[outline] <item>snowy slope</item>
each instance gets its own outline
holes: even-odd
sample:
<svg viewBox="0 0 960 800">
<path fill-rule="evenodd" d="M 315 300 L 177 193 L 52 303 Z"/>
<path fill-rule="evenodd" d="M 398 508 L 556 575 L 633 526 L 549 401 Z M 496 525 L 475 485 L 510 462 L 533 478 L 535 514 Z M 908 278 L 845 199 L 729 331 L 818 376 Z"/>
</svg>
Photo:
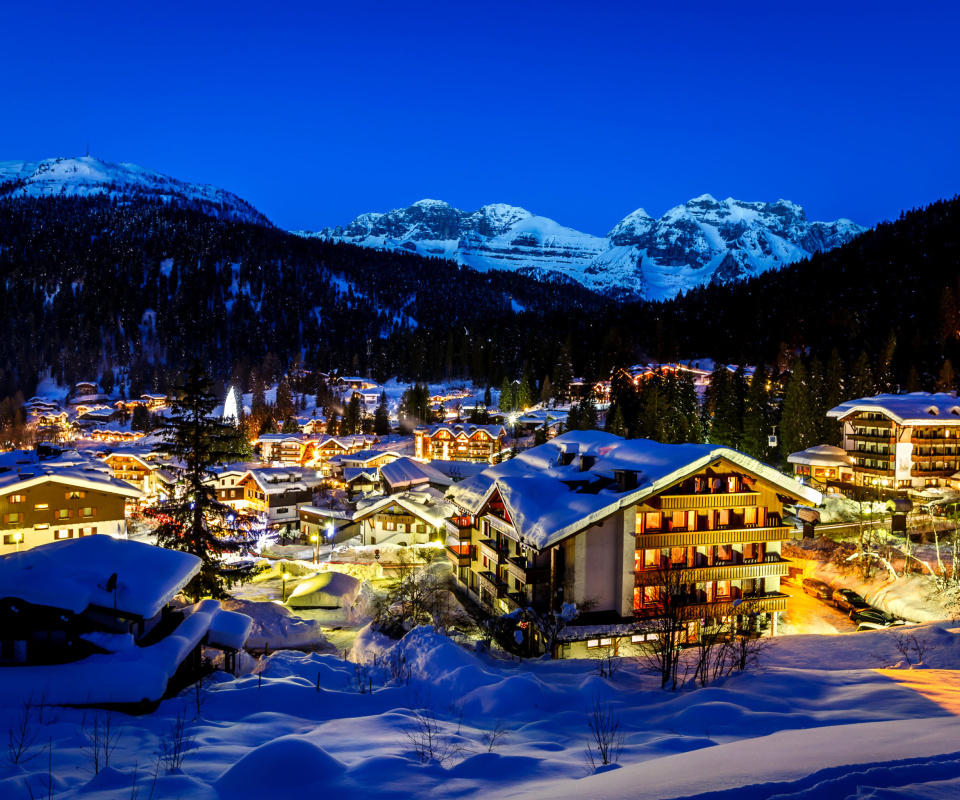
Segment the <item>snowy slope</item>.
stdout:
<svg viewBox="0 0 960 800">
<path fill-rule="evenodd" d="M 249 203 L 231 192 L 209 185 L 189 183 L 172 178 L 134 164 L 105 162 L 90 156 L 75 158 L 56 158 L 33 162 L 17 161 L 0 161 L 0 195 L 69 197 L 108 193 L 114 196 L 134 194 L 145 194 L 162 198 L 192 201 L 203 211 L 213 216 L 224 215 L 235 219 L 269 225 L 269 221 Z"/>
<path fill-rule="evenodd" d="M 640 208 L 618 222 L 605 238 L 571 229 L 520 208 L 501 204 L 489 205 L 469 214 L 438 200 L 422 200 L 405 209 L 362 215 L 346 226 L 301 235 L 346 241 L 368 247 L 402 249 L 430 256 L 447 257 L 480 270 L 509 269 L 536 275 L 558 273 L 600 292 L 664 299 L 704 283 L 737 280 L 843 244 L 865 230 L 847 219 L 830 222 L 808 222 L 801 206 L 782 200 L 772 203 L 747 203 L 729 198 L 721 202 L 706 194 L 667 211 L 658 221 Z"/>
</svg>

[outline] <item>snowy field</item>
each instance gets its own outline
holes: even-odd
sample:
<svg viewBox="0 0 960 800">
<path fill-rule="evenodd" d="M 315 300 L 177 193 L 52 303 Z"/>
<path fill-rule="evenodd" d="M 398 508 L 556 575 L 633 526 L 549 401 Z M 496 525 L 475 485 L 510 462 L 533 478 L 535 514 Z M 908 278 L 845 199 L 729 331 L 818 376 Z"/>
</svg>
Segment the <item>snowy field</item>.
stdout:
<svg viewBox="0 0 960 800">
<path fill-rule="evenodd" d="M 82 729 L 92 725 L 93 712 L 45 708 L 29 753 L 39 755 L 25 764 L 0 768 L 0 798 L 45 797 L 49 765 L 54 797 L 95 800 L 130 797 L 135 770 L 141 798 L 149 797 L 154 774 L 153 757 L 179 713 L 185 713 L 194 742 L 179 768 L 159 771 L 152 797 L 199 800 L 285 797 L 306 792 L 325 798 L 681 798 L 947 798 L 960 793 L 960 629 L 943 622 L 909 628 L 926 646 L 923 669 L 880 669 L 902 661 L 894 632 L 780 637 L 769 650 L 763 671 L 724 678 L 705 688 L 667 693 L 629 662 L 610 678 L 600 677 L 592 661 L 513 661 L 466 649 L 426 628 L 419 628 L 393 646 L 365 630 L 351 654 L 362 666 L 332 654 L 280 652 L 261 660 L 256 673 L 235 680 L 224 676 L 209 686 L 199 716 L 190 698 L 167 699 L 155 714 L 139 717 L 116 716 L 117 745 L 96 776 Z M 589 773 L 584 764 L 589 707 L 599 696 L 622 726 L 626 737 L 618 766 Z M 436 719 L 435 760 L 421 761 L 408 735 L 416 726 L 416 711 Z M 0 730 L 5 734 L 20 712 L 20 698 L 0 693 Z M 498 726 L 508 733 L 489 743 Z"/>
</svg>

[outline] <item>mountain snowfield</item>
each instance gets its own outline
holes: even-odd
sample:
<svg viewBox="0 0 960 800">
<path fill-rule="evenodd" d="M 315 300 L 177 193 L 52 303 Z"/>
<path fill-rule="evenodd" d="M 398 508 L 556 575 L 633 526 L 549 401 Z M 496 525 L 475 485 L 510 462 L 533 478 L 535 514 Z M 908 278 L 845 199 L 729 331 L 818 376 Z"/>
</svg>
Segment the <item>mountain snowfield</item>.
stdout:
<svg viewBox="0 0 960 800">
<path fill-rule="evenodd" d="M 297 234 L 343 241 L 369 247 L 407 250 L 427 256 L 449 258 L 478 270 L 509 269 L 536 275 L 559 274 L 606 294 L 642 297 L 653 300 L 667 299 L 701 284 L 735 280 L 762 272 L 841 245 L 866 230 L 846 218 L 831 222 L 808 222 L 801 206 L 782 199 L 774 203 L 744 202 L 731 198 L 721 201 L 705 194 L 669 210 L 657 220 L 641 208 L 619 221 L 605 238 L 583 233 L 518 207 L 501 204 L 487 205 L 475 212 L 463 212 L 442 201 L 422 200 L 405 209 L 360 215 L 347 226 Z"/>
<path fill-rule="evenodd" d="M 74 158 L 54 158 L 31 162 L 23 161 L 0 161 L 0 195 L 65 197 L 104 194 L 115 196 L 134 194 L 147 194 L 168 200 L 175 198 L 194 202 L 202 211 L 213 216 L 224 216 L 238 220 L 267 225 L 272 224 L 249 203 L 231 192 L 209 185 L 184 182 L 130 163 L 111 163 L 89 156 Z"/>
</svg>

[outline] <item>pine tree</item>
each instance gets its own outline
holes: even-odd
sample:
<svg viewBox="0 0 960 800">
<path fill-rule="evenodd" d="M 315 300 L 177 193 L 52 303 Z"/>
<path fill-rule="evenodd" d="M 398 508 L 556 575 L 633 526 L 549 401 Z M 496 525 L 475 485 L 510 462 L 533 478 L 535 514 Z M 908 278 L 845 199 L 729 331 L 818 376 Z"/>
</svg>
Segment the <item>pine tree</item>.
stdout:
<svg viewBox="0 0 960 800">
<path fill-rule="evenodd" d="M 936 392 L 950 392 L 956 390 L 956 378 L 953 366 L 950 360 L 946 359 L 941 368 L 936 386 Z"/>
<path fill-rule="evenodd" d="M 490 385 L 488 384 L 485 389 L 484 394 L 483 400 L 484 406 L 488 409 L 492 406 L 492 394 Z"/>
<path fill-rule="evenodd" d="M 554 392 L 551 380 L 549 375 L 546 375 L 543 380 L 540 395 L 540 400 L 545 409 L 549 404 L 551 399 L 553 398 Z"/>
<path fill-rule="evenodd" d="M 735 377 L 724 365 L 717 365 L 713 371 L 707 394 L 708 398 L 708 406 L 711 416 L 709 439 L 711 443 L 737 448 L 742 430 L 742 416 L 740 412 L 741 404 L 738 397 L 738 389 Z"/>
<path fill-rule="evenodd" d="M 518 411 L 525 411 L 531 407 L 534 403 L 535 394 L 528 368 L 527 362 L 525 361 L 522 369 L 520 382 L 516 391 L 515 405 Z"/>
<path fill-rule="evenodd" d="M 579 402 L 579 430 L 596 430 L 598 427 L 598 412 L 591 393 L 589 393 Z"/>
<path fill-rule="evenodd" d="M 895 332 L 891 330 L 881 351 L 878 357 L 877 365 L 876 388 L 877 391 L 883 393 L 894 391 L 895 387 L 892 364 L 897 342 L 897 338 Z"/>
<path fill-rule="evenodd" d="M 784 456 L 804 450 L 816 443 L 811 434 L 812 429 L 809 390 L 807 373 L 799 357 L 793 364 L 784 399 L 780 427 L 782 443 L 782 452 Z"/>
<path fill-rule="evenodd" d="M 826 405 L 826 391 L 824 374 L 820 361 L 814 356 L 810 361 L 808 369 L 808 379 L 811 426 L 810 436 L 815 443 L 823 443 L 824 422 L 826 414 L 830 407 Z"/>
<path fill-rule="evenodd" d="M 252 388 L 251 413 L 259 417 L 267 406 L 265 392 L 266 387 L 259 371 L 252 371 Z"/>
<path fill-rule="evenodd" d="M 294 414 L 294 407 L 292 394 L 290 384 L 287 376 L 283 376 L 279 382 L 276 394 L 276 400 L 275 405 L 278 418 L 283 421 Z"/>
<path fill-rule="evenodd" d="M 874 380 L 869 359 L 865 351 L 862 351 L 854 366 L 849 395 L 846 399 L 857 399 L 874 396 L 876 392 Z"/>
<path fill-rule="evenodd" d="M 772 432 L 774 412 L 767 384 L 767 373 L 763 364 L 759 364 L 756 369 L 748 391 L 744 419 L 743 436 L 740 448 L 749 455 L 764 460 L 769 457 L 768 437 Z"/>
<path fill-rule="evenodd" d="M 379 404 L 375 410 L 374 421 L 374 433 L 378 436 L 386 436 L 390 433 L 389 416 L 386 393 L 382 390 Z"/>
<path fill-rule="evenodd" d="M 570 398 L 570 386 L 573 379 L 573 373 L 571 359 L 571 350 L 569 338 L 563 345 L 556 367 L 553 372 L 552 381 L 556 398 L 558 404 L 566 404 Z"/>
<path fill-rule="evenodd" d="M 618 405 L 614 410 L 607 422 L 606 429 L 609 432 L 617 436 L 625 437 L 626 431 L 622 412 L 620 407 Z"/>
<path fill-rule="evenodd" d="M 827 411 L 831 410 L 844 401 L 844 368 L 838 350 L 834 348 L 827 362 L 824 380 L 824 405 Z M 838 420 L 827 416 L 824 420 L 822 439 L 824 443 L 836 446 L 841 446 L 841 427 Z"/>
<path fill-rule="evenodd" d="M 355 435 L 359 433 L 361 429 L 363 417 L 363 412 L 360 395 L 355 392 L 351 397 L 347 405 L 343 418 L 342 426 L 345 435 Z"/>
<path fill-rule="evenodd" d="M 503 412 L 509 412 L 515 408 L 513 386 L 507 377 L 505 376 L 501 385 L 500 394 L 498 405 L 499 410 Z"/>
<path fill-rule="evenodd" d="M 209 415 L 219 403 L 218 397 L 212 393 L 212 382 L 196 361 L 170 403 L 170 413 L 165 423 L 162 450 L 183 463 L 184 493 L 164 504 L 163 511 L 169 521 L 162 522 L 157 531 L 157 542 L 162 546 L 191 553 L 201 559 L 201 570 L 185 588 L 185 593 L 199 601 L 203 596 L 226 597 L 218 572 L 218 558 L 224 548 L 221 536 L 233 532 L 228 520 L 233 518 L 233 510 L 218 501 L 214 485 L 207 481 L 215 475 L 211 468 L 216 464 L 234 461 L 239 457 L 236 431 L 232 425 Z"/>
</svg>

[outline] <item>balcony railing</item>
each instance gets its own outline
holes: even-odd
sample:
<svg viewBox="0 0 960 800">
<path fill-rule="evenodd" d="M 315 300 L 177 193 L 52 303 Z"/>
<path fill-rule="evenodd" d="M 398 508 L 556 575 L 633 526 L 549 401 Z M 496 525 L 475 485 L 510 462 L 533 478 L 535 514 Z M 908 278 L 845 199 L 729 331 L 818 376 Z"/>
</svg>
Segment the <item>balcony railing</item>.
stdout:
<svg viewBox="0 0 960 800">
<path fill-rule="evenodd" d="M 768 556 L 764 563 L 744 564 L 732 564 L 716 563 L 712 566 L 690 567 L 683 566 L 669 570 L 679 572 L 678 580 L 687 583 L 703 583 L 715 581 L 752 579 L 787 575 L 789 562 L 785 560 L 779 560 Z M 654 585 L 664 582 L 662 570 L 640 570 L 635 573 L 635 586 Z"/>
<path fill-rule="evenodd" d="M 676 495 L 660 495 L 659 500 L 660 508 L 664 510 L 701 509 L 721 509 L 739 507 L 756 506 L 759 496 L 759 492 L 719 492 L 717 493 L 700 493 Z"/>
<path fill-rule="evenodd" d="M 787 610 L 788 595 L 777 592 L 758 594 L 737 595 L 726 598 L 719 598 L 711 602 L 699 600 L 678 603 L 682 606 L 682 616 L 689 620 L 701 618 L 726 616 L 757 612 L 774 612 Z M 634 612 L 637 617 L 643 619 L 656 618 L 663 615 L 662 609 L 656 606 L 645 606 Z"/>
<path fill-rule="evenodd" d="M 468 521 L 462 521 L 460 517 L 446 520 L 445 525 L 447 533 L 452 536 L 463 542 L 470 542 L 473 529 L 472 524 Z"/>
<path fill-rule="evenodd" d="M 635 546 L 639 549 L 648 549 L 742 543 L 754 543 L 786 540 L 790 535 L 792 528 L 780 525 L 776 526 L 747 528 L 743 527 L 696 531 L 637 533 Z"/>
<path fill-rule="evenodd" d="M 480 587 L 493 596 L 501 599 L 507 595 L 508 588 L 508 584 L 497 575 L 491 572 L 479 572 L 477 577 Z"/>
<path fill-rule="evenodd" d="M 455 566 L 460 567 L 467 567 L 472 563 L 474 549 L 469 545 L 446 546 L 446 552 L 448 557 Z"/>
<path fill-rule="evenodd" d="M 506 565 L 509 574 L 522 583 L 527 584 L 537 584 L 549 581 L 550 571 L 548 566 L 536 567 L 530 566 L 530 562 L 526 559 L 518 556 L 507 559 Z"/>
<path fill-rule="evenodd" d="M 502 563 L 506 558 L 509 550 L 505 547 L 499 547 L 496 540 L 488 539 L 479 541 L 480 554 L 487 557 L 490 561 L 496 564 Z"/>
</svg>

